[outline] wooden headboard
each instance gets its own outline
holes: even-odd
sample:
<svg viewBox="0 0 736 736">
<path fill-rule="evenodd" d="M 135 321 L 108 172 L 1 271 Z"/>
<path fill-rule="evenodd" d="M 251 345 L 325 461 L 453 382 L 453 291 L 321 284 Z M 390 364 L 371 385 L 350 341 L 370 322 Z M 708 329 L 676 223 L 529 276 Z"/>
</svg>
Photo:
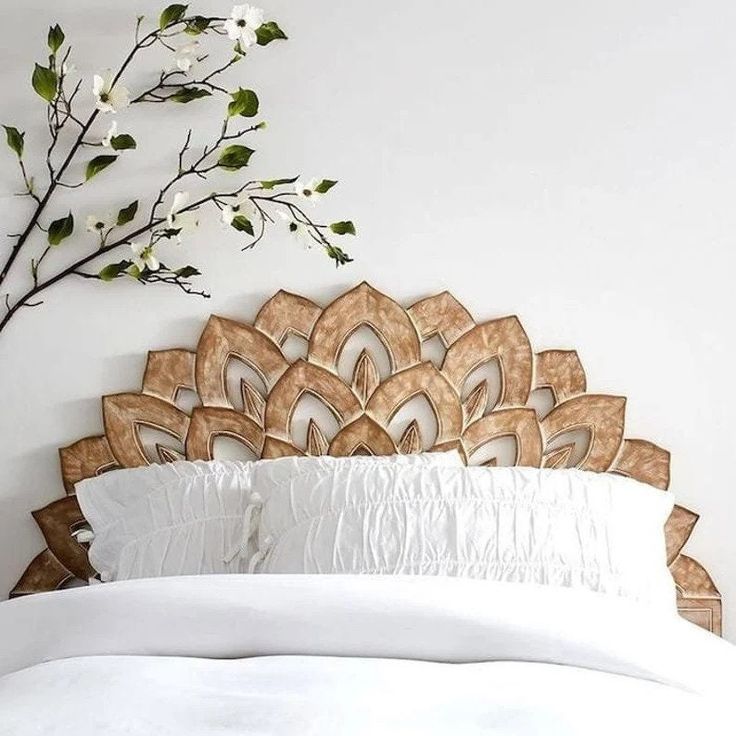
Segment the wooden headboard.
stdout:
<svg viewBox="0 0 736 736">
<path fill-rule="evenodd" d="M 280 291 L 263 305 L 252 325 L 211 315 L 194 350 L 178 349 L 149 352 L 141 393 L 124 393 L 103 397 L 104 435 L 84 438 L 59 451 L 66 496 L 32 513 L 49 546 L 32 561 L 10 595 L 15 596 L 50 590 L 93 576 L 85 548 L 71 534 L 85 523 L 74 495 L 74 483 L 107 470 L 182 459 L 212 459 L 215 437 L 226 436 L 244 443 L 256 456 L 271 458 L 295 454 L 330 455 L 414 453 L 426 445 L 418 421 L 409 422 L 397 439 L 389 430 L 395 415 L 415 396 L 425 397 L 437 422 L 430 450 L 457 448 L 468 462 L 496 463 L 484 450 L 501 437 L 515 438 L 515 465 L 564 467 L 575 461 L 578 468 L 624 474 L 665 490 L 669 484 L 670 453 L 649 441 L 624 437 L 625 397 L 588 393 L 585 374 L 576 351 L 550 350 L 535 353 L 517 316 L 479 322 L 447 291 L 405 308 L 364 282 L 323 308 L 302 296 Z M 705 568 L 682 552 L 699 516 L 677 505 L 666 527 L 668 561 L 678 589 L 678 604 L 682 615 L 716 633 L 721 631 L 721 598 Z M 338 364 L 348 339 L 364 326 L 373 330 L 387 352 L 389 366 L 382 378 L 375 356 L 365 348 L 356 359 L 351 380 L 341 379 Z M 322 402 L 336 421 L 337 429 L 330 435 L 314 418 L 309 421 L 305 442 L 295 439 L 293 422 L 296 406 L 306 394 Z M 236 408 L 228 393 L 227 369 L 233 359 L 244 362 L 260 381 L 239 380 L 242 405 Z M 178 443 L 178 449 L 159 443 L 152 458 L 141 438 L 142 426 L 164 432 Z M 481 366 L 497 362 L 501 385 L 496 398 L 490 397 L 489 381 L 476 379 Z M 306 340 L 306 356 L 289 361 L 282 348 L 291 335 Z M 436 364 L 422 356 L 428 343 L 438 337 L 444 355 Z M 546 412 L 534 408 L 532 398 L 542 390 L 552 399 Z M 575 458 L 576 443 L 565 440 L 584 429 L 587 446 Z M 193 391 L 199 402 L 189 411 L 183 399 Z"/>
</svg>

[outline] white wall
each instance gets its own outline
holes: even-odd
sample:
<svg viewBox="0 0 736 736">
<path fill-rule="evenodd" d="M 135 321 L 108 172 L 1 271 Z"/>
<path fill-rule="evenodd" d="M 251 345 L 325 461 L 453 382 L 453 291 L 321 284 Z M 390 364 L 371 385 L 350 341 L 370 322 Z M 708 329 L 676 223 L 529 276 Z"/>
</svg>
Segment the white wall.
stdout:
<svg viewBox="0 0 736 736">
<path fill-rule="evenodd" d="M 317 252 L 304 252 L 283 237 L 272 237 L 255 252 L 241 254 L 234 236 L 212 223 L 184 252 L 204 268 L 213 297 L 208 303 L 159 288 L 73 282 L 49 294 L 44 307 L 26 311 L 0 339 L 1 396 L 0 591 L 6 592 L 42 543 L 28 512 L 61 495 L 56 448 L 101 429 L 98 396 L 137 388 L 146 350 L 152 347 L 193 346 L 209 311 L 249 319 L 262 299 L 282 287 L 325 301 L 363 278 L 407 303 L 446 287 L 480 317 L 519 313 L 536 347 L 577 347 L 585 364 L 591 389 L 628 394 L 628 434 L 654 439 L 673 453 L 673 489 L 681 501 L 703 515 L 688 549 L 711 570 L 725 598 L 727 632 L 736 640 L 736 545 L 733 477 L 733 342 L 736 163 L 734 95 L 736 5 L 725 0 L 621 0 L 429 3 L 425 0 L 350 2 L 270 0 L 268 8 L 293 38 L 285 44 L 254 52 L 234 80 L 257 88 L 270 128 L 259 137 L 253 168 L 260 178 L 298 173 L 336 177 L 342 181 L 325 207 L 331 216 L 353 216 L 361 230 L 352 247 L 357 262 L 337 272 Z M 28 89 L 32 60 L 42 60 L 46 21 L 59 21 L 73 40 L 83 74 L 117 62 L 130 42 L 131 19 L 138 11 L 156 15 L 161 6 L 146 0 L 124 3 L 95 0 L 3 0 L 2 121 L 27 128 L 29 148 L 40 139 L 42 105 Z M 149 190 L 171 170 L 173 146 L 188 125 L 217 126 L 213 106 L 136 109 L 119 118 L 139 139 L 139 150 L 76 199 L 114 208 Z M 3 231 L 16 231 L 23 218 L 23 202 L 10 196 L 17 186 L 11 155 L 3 155 L 0 184 Z M 227 12 L 229 3 L 207 2 L 197 7 Z M 139 66 L 130 86 L 148 81 Z"/>
</svg>

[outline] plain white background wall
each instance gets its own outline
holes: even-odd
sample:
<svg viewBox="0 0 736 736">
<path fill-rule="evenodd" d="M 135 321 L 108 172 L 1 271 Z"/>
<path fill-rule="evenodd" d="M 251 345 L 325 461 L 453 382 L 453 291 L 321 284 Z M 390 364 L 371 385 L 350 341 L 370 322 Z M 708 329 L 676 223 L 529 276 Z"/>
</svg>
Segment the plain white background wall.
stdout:
<svg viewBox="0 0 736 736">
<path fill-rule="evenodd" d="M 256 137 L 252 173 L 259 178 L 303 173 L 342 180 L 323 206 L 326 218 L 354 217 L 361 235 L 348 243 L 357 261 L 339 272 L 316 251 L 306 252 L 280 232 L 251 253 L 239 253 L 237 236 L 213 221 L 169 260 L 201 264 L 214 298 L 207 302 L 159 287 L 71 282 L 49 294 L 44 307 L 24 312 L 0 338 L 0 469 L 0 592 L 5 593 L 43 543 L 28 513 L 62 494 L 55 448 L 101 430 L 99 395 L 138 388 L 146 349 L 193 345 L 209 312 L 250 319 L 263 299 L 281 287 L 324 301 L 364 278 L 406 303 L 448 287 L 480 318 L 519 313 L 535 348 L 577 347 L 593 390 L 628 395 L 628 434 L 655 440 L 673 453 L 673 489 L 680 501 L 703 514 L 688 550 L 711 570 L 725 598 L 727 632 L 736 639 L 736 519 L 733 484 L 734 439 L 733 344 L 736 162 L 734 97 L 736 6 L 723 0 L 522 1 L 433 3 L 419 0 L 356 2 L 270 0 L 267 15 L 278 20 L 292 40 L 254 51 L 231 80 L 258 90 L 269 129 Z M 28 161 L 43 142 L 42 104 L 29 88 L 32 62 L 43 60 L 46 25 L 59 21 L 74 44 L 80 74 L 116 65 L 130 45 L 135 14 L 157 16 L 162 6 L 145 0 L 124 3 L 95 0 L 3 0 L 2 122 L 27 129 Z M 138 137 L 139 150 L 69 198 L 80 223 L 88 212 L 113 209 L 150 192 L 175 166 L 175 146 L 190 124 L 203 134 L 218 128 L 218 102 L 206 101 L 185 106 L 141 106 L 118 117 L 121 127 Z M 19 186 L 10 152 L 2 154 L 0 214 L 4 232 L 14 232 L 23 223 L 25 202 L 10 196 Z M 147 83 L 161 60 L 153 55 L 133 69 L 127 83 L 135 90 Z M 203 2 L 195 9 L 227 15 L 229 3 Z M 51 215 L 67 211 L 60 202 Z"/>
</svg>

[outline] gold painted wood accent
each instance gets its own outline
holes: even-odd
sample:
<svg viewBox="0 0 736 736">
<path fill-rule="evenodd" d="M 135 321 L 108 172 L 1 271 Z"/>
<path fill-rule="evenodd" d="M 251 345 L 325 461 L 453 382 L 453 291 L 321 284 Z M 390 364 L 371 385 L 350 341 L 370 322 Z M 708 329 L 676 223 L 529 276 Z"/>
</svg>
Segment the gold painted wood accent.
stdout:
<svg viewBox="0 0 736 736">
<path fill-rule="evenodd" d="M 92 573 L 84 547 L 71 535 L 84 521 L 73 494 L 75 483 L 113 468 L 142 466 L 150 462 L 140 435 L 144 426 L 170 434 L 188 459 L 212 457 L 216 436 L 229 436 L 242 442 L 257 456 L 383 454 L 419 452 L 424 445 L 416 416 L 410 418 L 397 444 L 388 431 L 398 411 L 416 397 L 425 397 L 439 429 L 432 450 L 457 449 L 470 464 L 480 449 L 496 438 L 510 436 L 516 440 L 516 465 L 566 467 L 573 457 L 573 434 L 583 429 L 590 438 L 578 466 L 592 471 L 620 473 L 665 490 L 669 486 L 670 453 L 649 441 L 624 438 L 625 398 L 588 393 L 585 373 L 576 351 L 548 350 L 534 353 L 520 321 L 514 315 L 480 323 L 447 291 L 421 300 L 407 309 L 364 282 L 323 308 L 306 298 L 281 290 L 264 304 L 252 325 L 212 315 L 205 326 L 195 351 L 182 349 L 149 352 L 141 392 L 103 397 L 104 436 L 85 438 L 59 451 L 66 496 L 33 513 L 49 547 L 31 562 L 11 594 L 15 596 L 60 588 L 75 578 L 86 580 Z M 666 527 L 668 561 L 676 583 L 681 615 L 719 634 L 721 623 L 721 600 L 713 581 L 701 565 L 681 552 L 697 523 L 698 515 L 677 505 Z M 371 352 L 362 350 L 348 382 L 336 370 L 346 343 L 357 330 L 366 326 L 373 330 L 389 355 L 390 374 L 382 380 Z M 304 448 L 295 439 L 292 423 L 299 400 L 307 394 L 322 402 L 336 420 L 339 430 L 329 442 L 313 417 L 309 422 Z M 241 378 L 242 410 L 235 410 L 227 394 L 227 369 L 231 359 L 243 361 L 262 379 L 266 394 Z M 495 360 L 500 368 L 501 390 L 497 406 L 489 406 L 487 381 L 472 377 L 475 370 Z M 535 389 L 549 389 L 555 405 L 541 421 L 527 402 Z M 438 336 L 446 351 L 440 369 L 421 359 L 421 344 Z M 307 359 L 288 360 L 280 348 L 291 334 L 307 340 Z M 180 390 L 195 390 L 200 405 L 187 412 L 176 404 Z M 180 458 L 179 450 L 160 443 L 151 455 L 163 462 Z"/>
</svg>

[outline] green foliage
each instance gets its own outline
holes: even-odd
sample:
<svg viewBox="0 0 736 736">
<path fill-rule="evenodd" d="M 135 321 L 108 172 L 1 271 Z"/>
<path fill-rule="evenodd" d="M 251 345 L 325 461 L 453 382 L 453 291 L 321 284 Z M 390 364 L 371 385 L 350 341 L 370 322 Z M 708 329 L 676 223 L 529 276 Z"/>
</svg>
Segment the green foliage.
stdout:
<svg viewBox="0 0 736 736">
<path fill-rule="evenodd" d="M 24 139 L 25 133 L 18 131 L 18 129 L 12 126 L 3 126 L 6 132 L 7 145 L 15 152 L 18 158 L 22 158 L 24 147 Z"/>
<path fill-rule="evenodd" d="M 287 35 L 283 32 L 275 21 L 270 21 L 261 25 L 256 31 L 257 43 L 262 46 L 266 46 L 271 42 L 278 39 L 287 39 Z"/>
<path fill-rule="evenodd" d="M 263 180 L 259 182 L 262 189 L 267 190 L 271 190 L 278 186 L 288 184 L 292 184 L 296 182 L 299 177 L 297 176 L 292 178 L 287 178 L 268 180 Z"/>
<path fill-rule="evenodd" d="M 334 233 L 338 235 L 346 235 L 344 234 L 356 235 L 356 230 L 353 221 L 340 221 L 330 224 L 330 230 Z"/>
<path fill-rule="evenodd" d="M 184 29 L 184 32 L 189 35 L 198 35 L 204 32 L 209 27 L 209 19 L 202 16 L 196 16 L 188 21 Z"/>
<path fill-rule="evenodd" d="M 130 134 L 120 134 L 111 138 L 110 141 L 111 148 L 116 151 L 134 149 L 138 146 L 135 140 Z"/>
<path fill-rule="evenodd" d="M 190 265 L 177 269 L 175 272 L 176 275 L 182 278 L 188 278 L 193 276 L 197 276 L 201 275 L 200 271 L 194 267 Z"/>
<path fill-rule="evenodd" d="M 52 246 L 57 246 L 66 238 L 72 234 L 74 229 L 74 217 L 70 211 L 67 216 L 54 221 L 49 225 L 47 236 L 48 243 Z"/>
<path fill-rule="evenodd" d="M 58 77 L 54 70 L 35 63 L 34 70 L 32 76 L 32 86 L 36 93 L 47 102 L 51 102 L 56 97 L 58 86 Z"/>
<path fill-rule="evenodd" d="M 234 217 L 230 225 L 235 229 L 239 231 L 243 231 L 252 236 L 254 235 L 254 231 L 252 223 L 249 219 L 242 215 L 238 215 Z"/>
<path fill-rule="evenodd" d="M 125 225 L 133 220 L 138 210 L 138 200 L 136 200 L 127 206 L 119 210 L 117 217 L 116 224 L 119 226 Z"/>
<path fill-rule="evenodd" d="M 328 179 L 324 179 L 316 186 L 315 191 L 320 194 L 325 194 L 338 183 L 337 181 Z"/>
<path fill-rule="evenodd" d="M 102 280 L 107 282 L 111 281 L 120 276 L 123 275 L 132 264 L 131 260 L 122 260 L 120 262 L 109 264 L 101 269 L 98 274 L 98 277 Z"/>
<path fill-rule="evenodd" d="M 334 260 L 336 267 L 346 264 L 354 260 L 338 246 L 328 245 L 324 247 L 327 255 Z"/>
<path fill-rule="evenodd" d="M 259 104 L 258 97 L 254 91 L 240 88 L 235 92 L 230 94 L 232 100 L 228 106 L 228 116 L 233 117 L 239 115 L 245 117 L 253 117 L 258 114 Z"/>
<path fill-rule="evenodd" d="M 171 4 L 164 9 L 161 14 L 159 20 L 159 26 L 162 31 L 165 28 L 169 25 L 178 21 L 184 16 L 188 6 L 180 4 Z"/>
<path fill-rule="evenodd" d="M 63 43 L 65 39 L 65 35 L 58 23 L 49 28 L 47 40 L 48 46 L 52 53 L 53 54 L 57 54 L 56 53 Z"/>
<path fill-rule="evenodd" d="M 86 167 L 86 180 L 90 179 L 116 161 L 118 157 L 115 155 L 101 155 L 95 157 L 90 161 L 88 163 Z"/>
<path fill-rule="evenodd" d="M 190 87 L 183 87 L 173 94 L 168 97 L 168 100 L 180 103 L 187 103 L 204 97 L 211 96 L 211 92 L 203 88 L 192 86 Z"/>
<path fill-rule="evenodd" d="M 234 171 L 247 166 L 250 158 L 255 151 L 243 145 L 235 144 L 225 147 L 218 158 L 218 165 L 225 170 Z"/>
</svg>

